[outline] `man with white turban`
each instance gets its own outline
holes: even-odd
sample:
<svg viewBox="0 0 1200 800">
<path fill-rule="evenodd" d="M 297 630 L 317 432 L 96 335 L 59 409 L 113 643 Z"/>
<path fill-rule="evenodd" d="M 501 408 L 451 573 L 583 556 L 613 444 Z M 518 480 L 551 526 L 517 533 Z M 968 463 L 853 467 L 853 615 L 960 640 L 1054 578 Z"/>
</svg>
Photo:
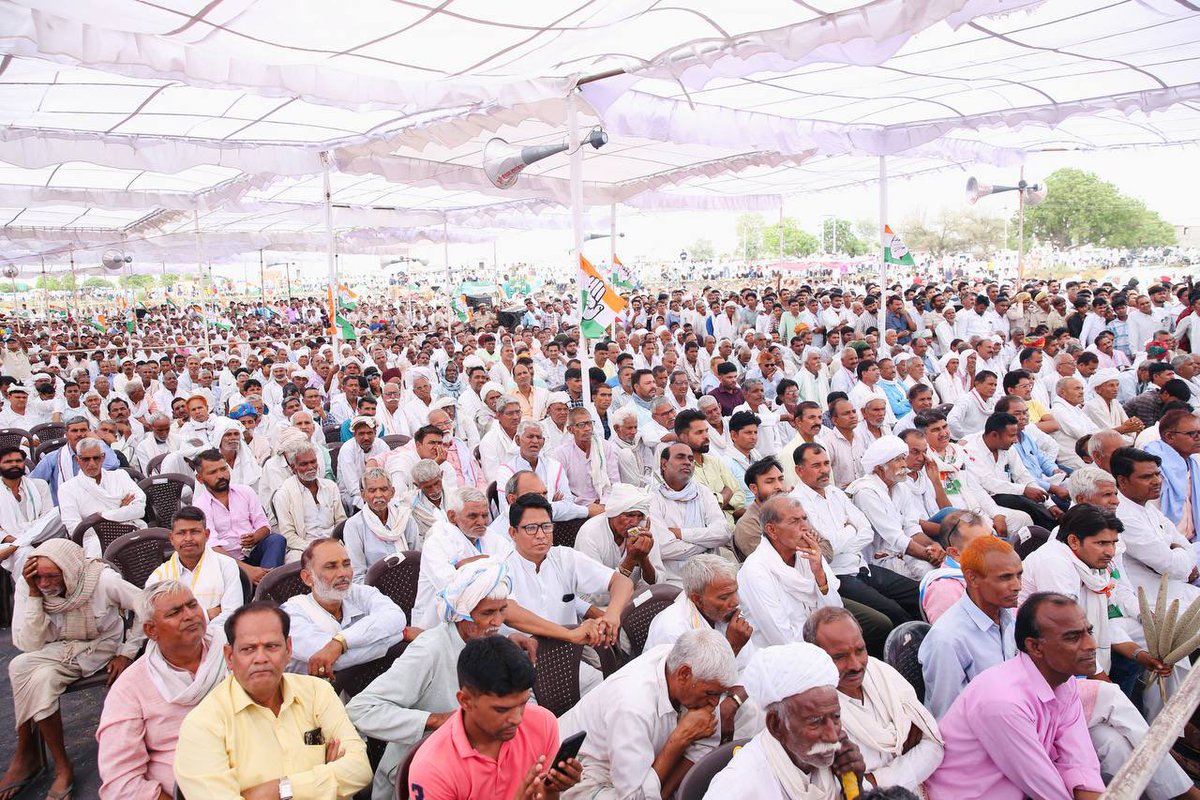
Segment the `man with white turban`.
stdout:
<svg viewBox="0 0 1200 800">
<path fill-rule="evenodd" d="M 941 762 L 944 750 L 936 720 L 923 706 L 911 684 L 889 664 L 869 656 L 860 626 L 848 610 L 829 607 L 820 609 L 810 616 L 805 626 L 805 641 L 821 648 L 833 659 L 840 675 L 837 686 L 844 730 L 863 755 L 867 781 L 878 786 L 900 785 L 915 793 Z"/>
<path fill-rule="evenodd" d="M 210 446 L 218 450 L 229 465 L 231 473 L 231 483 L 248 486 L 255 491 L 262 474 L 262 469 L 244 438 L 244 429 L 240 422 L 226 417 L 214 417 L 211 421 L 213 425 L 209 437 Z"/>
<path fill-rule="evenodd" d="M 356 696 L 347 706 L 347 712 L 361 734 L 387 741 L 388 745 L 376 771 L 372 792 L 373 800 L 392 800 L 396 771 L 422 737 L 444 724 L 459 708 L 456 694 L 459 688 L 456 669 L 458 658 L 468 641 L 499 633 L 513 585 L 508 568 L 503 562 L 492 557 L 485 557 L 459 567 L 447 585 L 436 597 L 438 624 L 417 636 L 387 671 Z"/>
<path fill-rule="evenodd" d="M 891 490 L 906 478 L 908 446 L 900 437 L 890 435 L 882 437 L 871 444 L 863 454 L 862 463 L 866 474 L 846 487 L 846 493 L 869 520 L 875 532 L 875 539 L 871 549 L 875 555 L 874 563 L 917 581 L 934 566 L 940 565 L 945 551 L 922 532 L 918 522 L 908 523 L 891 495 Z"/>
<path fill-rule="evenodd" d="M 362 509 L 361 480 L 365 470 L 372 466 L 382 466 L 391 448 L 376 435 L 377 417 L 360 415 L 353 418 L 350 424 L 352 438 L 339 448 L 338 459 L 337 481 L 343 502 L 353 510 Z"/>
<path fill-rule="evenodd" d="M 1138 417 L 1130 418 L 1117 398 L 1120 388 L 1120 374 L 1115 368 L 1098 369 L 1088 380 L 1089 397 L 1084 403 L 1083 410 L 1086 416 L 1101 430 L 1112 429 L 1123 436 L 1127 444 L 1132 443 L 1134 435 L 1145 427 Z"/>
<path fill-rule="evenodd" d="M 580 528 L 573 548 L 633 580 L 635 594 L 654 584 L 668 582 L 657 539 L 662 536 L 672 536 L 665 529 L 654 532 L 652 528 L 661 527 L 650 519 L 650 495 L 644 490 L 624 483 L 613 483 L 610 489 L 608 502 L 603 513 L 591 518 Z M 607 593 L 585 597 L 592 604 L 605 606 L 609 603 Z"/>
<path fill-rule="evenodd" d="M 671 796 L 690 767 L 714 746 L 718 720 L 713 708 L 715 699 L 739 681 L 734 654 L 724 636 L 709 628 L 685 632 L 673 646 L 663 645 L 648 650 L 597 686 L 559 720 L 559 734 L 564 739 L 584 730 L 588 733 L 578 757 L 584 767 L 582 782 L 562 795 L 563 800 L 616 800 L 635 797 L 654 798 Z M 739 790 L 724 797 L 745 797 Z"/>
<path fill-rule="evenodd" d="M 842 775 L 860 780 L 866 770 L 861 753 L 842 728 L 837 687 L 840 673 L 830 657 L 821 649 L 804 641 L 764 648 L 755 654 L 742 676 L 747 692 L 766 712 L 766 726 L 713 779 L 704 798 L 708 800 L 743 797 L 759 800 L 840 800 L 843 796 Z"/>
</svg>

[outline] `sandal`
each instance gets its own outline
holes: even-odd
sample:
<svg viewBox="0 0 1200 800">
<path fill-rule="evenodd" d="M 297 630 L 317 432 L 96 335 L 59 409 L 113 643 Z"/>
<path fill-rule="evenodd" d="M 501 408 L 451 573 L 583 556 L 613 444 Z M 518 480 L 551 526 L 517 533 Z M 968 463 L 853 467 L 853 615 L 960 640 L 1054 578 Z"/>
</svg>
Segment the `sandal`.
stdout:
<svg viewBox="0 0 1200 800">
<path fill-rule="evenodd" d="M 45 768 L 39 768 L 33 773 L 25 778 L 13 781 L 0 787 L 0 796 L 6 800 L 14 800 L 22 794 L 26 789 L 40 778 L 45 772 Z"/>
</svg>

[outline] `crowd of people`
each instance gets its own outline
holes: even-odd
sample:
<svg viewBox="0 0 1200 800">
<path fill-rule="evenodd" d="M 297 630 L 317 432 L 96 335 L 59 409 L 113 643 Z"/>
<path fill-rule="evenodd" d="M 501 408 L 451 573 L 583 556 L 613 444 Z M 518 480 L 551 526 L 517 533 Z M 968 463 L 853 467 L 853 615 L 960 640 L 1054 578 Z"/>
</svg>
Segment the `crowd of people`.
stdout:
<svg viewBox="0 0 1200 800">
<path fill-rule="evenodd" d="M 155 306 L 132 329 L 97 331 L 60 319 L 13 319 L 0 361 L 0 427 L 29 434 L 0 446 L 0 557 L 15 586 L 10 677 L 16 724 L 14 756 L 0 780 L 0 800 L 15 798 L 37 777 L 43 745 L 53 761 L 52 799 L 78 796 L 58 700 L 80 678 L 108 673 L 99 729 L 100 798 L 465 798 L 671 798 L 703 758 L 725 758 L 700 798 L 1096 799 L 1191 668 L 1191 651 L 1151 656 L 1137 591 L 1189 605 L 1200 596 L 1200 416 L 1200 291 L 1187 284 L 971 280 L 892 285 L 779 282 L 678 288 L 635 295 L 604 340 L 579 340 L 579 305 L 569 297 L 531 297 L 505 322 L 483 305 L 462 317 L 446 303 L 402 311 L 377 301 L 346 312 L 356 336 L 332 335 L 320 300 L 230 307 L 231 331 L 209 331 L 196 313 Z M 114 523 L 167 526 L 172 553 L 142 585 L 132 585 L 100 544 L 95 516 Z M 577 697 L 557 716 L 537 701 L 539 641 L 580 645 Z M 1200 798 L 1200 731 L 1190 724 L 1144 790 L 1150 799 Z M 375 584 L 373 566 L 420 551 L 415 603 L 409 609 Z M 137 478 L 160 473 L 186 476 L 189 488 L 169 520 L 157 516 Z M 277 605 L 255 590 L 294 570 L 306 589 Z M 341 671 L 379 663 L 383 674 L 352 695 L 336 682 Z M 640 646 L 622 618 L 645 601 L 660 605 Z M 895 630 L 917 647 L 919 671 L 897 659 Z"/>
</svg>

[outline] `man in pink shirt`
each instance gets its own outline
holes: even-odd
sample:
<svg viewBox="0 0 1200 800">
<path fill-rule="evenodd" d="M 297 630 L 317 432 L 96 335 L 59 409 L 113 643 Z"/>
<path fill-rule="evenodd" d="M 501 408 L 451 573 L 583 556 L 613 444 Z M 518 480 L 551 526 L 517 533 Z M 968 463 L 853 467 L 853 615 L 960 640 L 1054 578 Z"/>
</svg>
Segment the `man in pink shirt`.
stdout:
<svg viewBox="0 0 1200 800">
<path fill-rule="evenodd" d="M 210 543 L 214 550 L 234 558 L 255 585 L 272 568 L 282 565 L 287 551 L 287 541 L 281 534 L 272 533 L 261 503 L 255 491 L 248 486 L 231 484 L 229 465 L 217 449 L 200 452 L 196 478 L 199 484 L 193 498 L 193 504 L 204 512 L 211 536 Z"/>
<path fill-rule="evenodd" d="M 1105 789 L 1074 674 L 1095 675 L 1097 643 L 1085 614 L 1073 599 L 1057 593 L 1034 593 L 1018 611 L 1015 627 L 1018 655 L 984 671 L 969 684 L 939 723 L 945 750 L 943 762 L 924 785 L 931 800 L 1020 800 L 1029 796 L 1041 800 L 1096 800 Z"/>
<path fill-rule="evenodd" d="M 459 656 L 457 667 L 460 687 L 456 697 L 461 707 L 419 747 L 414 755 L 408 775 L 410 797 L 443 800 L 526 797 L 554 799 L 579 782 L 583 766 L 574 758 L 552 765 L 559 744 L 557 719 L 543 707 L 528 704 L 535 673 L 527 655 L 512 641 L 499 635 L 470 640 Z"/>
</svg>

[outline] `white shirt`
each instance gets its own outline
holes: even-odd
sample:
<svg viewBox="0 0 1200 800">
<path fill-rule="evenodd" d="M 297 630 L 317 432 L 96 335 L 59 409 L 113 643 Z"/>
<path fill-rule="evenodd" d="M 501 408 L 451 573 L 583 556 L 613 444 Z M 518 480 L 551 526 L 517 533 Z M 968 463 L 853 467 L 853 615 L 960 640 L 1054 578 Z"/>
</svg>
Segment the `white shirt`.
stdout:
<svg viewBox="0 0 1200 800">
<path fill-rule="evenodd" d="M 843 489 L 856 479 L 863 476 L 862 456 L 869 444 L 864 436 L 855 435 L 852 441 L 846 439 L 840 430 L 823 426 L 815 438 L 827 451 L 830 457 L 834 482 L 838 487 Z"/>
<path fill-rule="evenodd" d="M 416 627 L 426 629 L 436 626 L 440 620 L 434 596 L 449 584 L 454 576 L 456 564 L 461 560 L 482 554 L 504 558 L 512 546 L 511 540 L 502 535 L 486 532 L 477 540 L 471 540 L 457 527 L 447 522 L 436 525 L 428 532 L 422 552 L 421 570 L 419 575 L 417 597 L 412 614 L 412 624 Z"/>
<path fill-rule="evenodd" d="M 206 547 L 205 551 L 197 565 L 197 570 L 188 569 L 175 554 L 155 570 L 146 582 L 146 587 L 168 580 L 176 580 L 189 587 L 202 608 L 206 610 L 220 606 L 221 612 L 209 620 L 209 628 L 220 628 L 229 616 L 245 602 L 240 575 L 240 569 L 236 560 L 229 556 Z"/>
<path fill-rule="evenodd" d="M 833 553 L 830 569 L 837 575 L 856 575 L 867 563 L 862 553 L 871 546 L 875 534 L 867 517 L 856 507 L 842 490 L 832 485 L 825 488 L 823 496 L 799 481 L 789 495 L 802 503 L 813 528 L 832 545 Z"/>
<path fill-rule="evenodd" d="M 764 729 L 742 748 L 723 770 L 713 778 L 702 800 L 725 800 L 736 797 L 758 800 L 792 800 L 792 796 L 775 775 L 761 747 L 760 738 L 772 736 L 770 732 Z M 813 797 L 822 800 L 840 800 L 843 796 L 839 780 L 827 770 L 812 773 L 819 781 L 809 781 L 807 797 Z M 797 769 L 798 777 L 807 775 Z M 828 789 L 826 793 L 820 794 L 822 788 Z"/>
<path fill-rule="evenodd" d="M 616 571 L 569 547 L 552 546 L 539 566 L 526 559 L 515 549 L 509 551 L 504 560 L 511 570 L 513 588 L 510 597 L 523 608 L 547 620 L 563 625 L 577 625 L 590 604 L 583 599 L 584 595 L 607 594 L 609 585 Z"/>
<path fill-rule="evenodd" d="M 145 515 L 146 495 L 124 470 L 101 470 L 99 483 L 81 472 L 63 484 L 59 489 L 58 495 L 61 518 L 68 533 L 73 532 L 83 518 L 99 512 L 106 519 L 116 522 L 135 522 L 139 528 L 143 526 L 140 522 Z M 85 535 L 83 542 L 85 553 L 88 557 L 100 558 L 102 554 L 98 537 L 93 529 Z M 120 507 L 119 502 L 127 494 L 132 494 L 134 499 L 128 504 Z"/>
<path fill-rule="evenodd" d="M 333 666 L 335 671 L 371 661 L 384 655 L 388 649 L 402 641 L 407 623 L 403 610 L 376 588 L 352 583 L 348 595 L 342 600 L 341 619 L 337 619 L 317 603 L 311 594 L 295 595 L 281 606 L 291 619 L 292 656 L 286 671 L 308 674 L 308 660 L 331 641 L 334 631 L 341 632 L 350 647 L 336 659 Z"/>
<path fill-rule="evenodd" d="M 1195 553 L 1191 545 L 1172 522 L 1157 508 L 1150 504 L 1140 505 L 1120 494 L 1116 514 L 1126 527 L 1119 537 L 1126 547 L 1124 561 L 1126 568 L 1125 576 L 1135 588 L 1142 587 L 1149 597 L 1156 597 L 1162 574 L 1168 577 L 1168 598 L 1180 600 L 1181 607 L 1190 604 L 1195 597 L 1200 596 L 1200 589 L 1187 582 L 1193 570 L 1197 566 Z"/>
<path fill-rule="evenodd" d="M 625 555 L 624 551 L 615 541 L 609 523 L 609 518 L 602 514 L 590 519 L 581 526 L 578 532 L 573 549 L 579 553 L 611 569 L 617 569 Z M 648 557 L 655 573 L 656 583 L 661 584 L 667 583 L 667 573 L 662 561 L 661 550 L 659 544 L 660 536 L 653 539 Z M 634 584 L 634 592 L 640 592 L 650 586 L 642 572 L 642 568 L 640 564 L 633 568 L 630 578 Z M 609 596 L 607 590 L 588 597 L 588 601 L 598 606 L 608 606 Z M 658 525 L 651 520 L 651 528 Z"/>
<path fill-rule="evenodd" d="M 980 432 L 967 437 L 962 443 L 970 457 L 966 465 L 967 470 L 974 474 L 985 490 L 991 495 L 1004 494 L 1021 495 L 1028 486 L 1037 486 L 1016 449 L 1012 447 L 993 455 L 984 442 L 983 433 Z"/>
<path fill-rule="evenodd" d="M 764 539 L 760 546 L 747 558 L 738 574 L 737 581 L 742 613 L 754 629 L 752 640 L 759 647 L 785 644 L 803 641 L 803 626 L 809 614 L 817 608 L 825 606 L 843 606 L 838 591 L 840 583 L 827 564 L 823 567 L 828 582 L 826 592 L 821 594 L 807 559 L 796 554 L 794 567 L 787 565 L 770 542 Z"/>
<path fill-rule="evenodd" d="M 520 449 L 516 442 L 506 434 L 496 421 L 482 438 L 478 446 L 480 455 L 480 463 L 484 476 L 494 476 L 498 474 L 501 466 L 515 456 L 519 456 Z"/>
<path fill-rule="evenodd" d="M 729 623 L 721 619 L 714 625 L 702 616 L 685 592 L 681 591 L 673 603 L 658 614 L 652 620 L 644 647 L 644 652 L 662 645 L 673 645 L 686 631 L 711 628 L 724 636 L 728 629 Z M 745 669 L 757 648 L 752 639 L 746 642 L 736 656 L 739 672 Z"/>
<path fill-rule="evenodd" d="M 501 516 L 507 516 L 508 505 L 502 490 L 511 476 L 517 472 L 531 470 L 539 476 L 547 488 L 547 497 L 552 503 L 552 518 L 557 521 L 583 518 L 587 516 L 587 508 L 577 502 L 570 488 L 568 476 L 561 463 L 546 454 L 544 448 L 539 455 L 536 470 L 519 453 L 504 463 L 495 474 L 497 485 L 501 490 L 499 503 Z"/>
<path fill-rule="evenodd" d="M 964 393 L 956 399 L 947 419 L 952 435 L 957 439 L 961 439 L 971 434 L 982 431 L 987 419 L 993 412 L 997 398 L 995 394 L 985 401 L 977 390 L 973 389 Z"/>
<path fill-rule="evenodd" d="M 679 583 L 681 570 L 685 562 L 692 557 L 729 544 L 732 532 L 713 492 L 701 484 L 699 488 L 699 496 L 702 507 L 703 526 L 685 526 L 685 504 L 665 498 L 655 487 L 650 487 L 650 518 L 660 524 L 651 527 L 658 543 L 669 582 Z M 680 529 L 682 535 L 678 538 L 671 532 L 670 528 Z"/>
</svg>

